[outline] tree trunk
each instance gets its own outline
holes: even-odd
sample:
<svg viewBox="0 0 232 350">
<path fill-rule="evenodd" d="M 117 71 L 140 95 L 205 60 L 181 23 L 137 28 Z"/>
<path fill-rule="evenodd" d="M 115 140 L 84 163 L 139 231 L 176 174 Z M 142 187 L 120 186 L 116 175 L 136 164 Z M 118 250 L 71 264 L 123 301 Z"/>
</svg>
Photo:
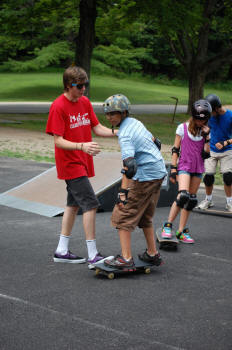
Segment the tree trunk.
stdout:
<svg viewBox="0 0 232 350">
<path fill-rule="evenodd" d="M 199 66 L 194 68 L 192 65 L 192 69 L 189 75 L 189 93 L 188 110 L 188 114 L 191 114 L 192 104 L 196 101 L 203 98 L 204 96 L 204 85 L 206 77 L 206 72 L 205 70 L 200 68 Z"/>
<path fill-rule="evenodd" d="M 79 5 L 80 17 L 80 23 L 79 32 L 76 44 L 76 48 L 75 63 L 86 71 L 90 80 L 91 61 L 92 51 L 94 47 L 95 37 L 95 23 L 97 15 L 96 4 L 96 0 L 81 0 Z M 89 87 L 86 91 L 86 95 L 89 96 Z"/>
</svg>

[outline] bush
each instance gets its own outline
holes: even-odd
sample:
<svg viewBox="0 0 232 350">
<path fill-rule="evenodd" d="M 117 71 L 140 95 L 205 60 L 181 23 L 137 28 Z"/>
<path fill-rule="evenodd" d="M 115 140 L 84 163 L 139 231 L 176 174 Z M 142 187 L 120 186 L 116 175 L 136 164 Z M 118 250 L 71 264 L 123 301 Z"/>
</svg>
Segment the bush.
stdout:
<svg viewBox="0 0 232 350">
<path fill-rule="evenodd" d="M 70 50 L 67 42 L 63 42 L 54 43 L 45 47 L 41 49 L 36 48 L 34 51 L 36 57 L 30 60 L 24 61 L 18 61 L 11 59 L 4 63 L 0 67 L 0 71 L 17 72 L 21 72 L 38 71 L 47 67 L 54 65 L 59 65 L 61 61 L 68 59 L 73 60 L 74 58 L 74 53 Z"/>
</svg>

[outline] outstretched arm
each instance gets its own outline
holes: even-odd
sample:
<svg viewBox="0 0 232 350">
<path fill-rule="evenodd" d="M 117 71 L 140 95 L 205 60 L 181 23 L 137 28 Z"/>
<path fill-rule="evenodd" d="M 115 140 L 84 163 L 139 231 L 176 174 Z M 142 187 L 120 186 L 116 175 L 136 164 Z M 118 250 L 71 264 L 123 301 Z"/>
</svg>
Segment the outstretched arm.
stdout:
<svg viewBox="0 0 232 350">
<path fill-rule="evenodd" d="M 99 146 L 96 142 L 83 142 L 78 143 L 66 140 L 62 136 L 58 135 L 54 135 L 54 140 L 56 147 L 67 150 L 77 150 L 82 151 L 88 154 L 93 156 L 97 155 L 100 151 L 100 147 Z"/>
<path fill-rule="evenodd" d="M 94 127 L 93 126 L 93 131 L 95 134 L 95 135 L 103 137 L 113 137 L 117 135 L 117 129 L 116 131 L 115 129 L 113 134 L 112 129 L 106 127 L 99 123 L 99 124 Z"/>
</svg>

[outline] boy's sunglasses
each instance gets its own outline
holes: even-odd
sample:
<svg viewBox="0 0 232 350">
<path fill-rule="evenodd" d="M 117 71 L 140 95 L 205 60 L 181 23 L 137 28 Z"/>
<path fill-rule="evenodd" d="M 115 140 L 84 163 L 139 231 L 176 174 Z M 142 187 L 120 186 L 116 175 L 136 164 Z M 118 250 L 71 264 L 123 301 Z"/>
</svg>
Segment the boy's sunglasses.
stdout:
<svg viewBox="0 0 232 350">
<path fill-rule="evenodd" d="M 86 89 L 89 85 L 89 81 L 86 81 L 86 82 L 82 84 L 72 83 L 71 86 L 73 86 L 78 87 L 76 88 L 80 90 L 85 86 Z"/>
</svg>

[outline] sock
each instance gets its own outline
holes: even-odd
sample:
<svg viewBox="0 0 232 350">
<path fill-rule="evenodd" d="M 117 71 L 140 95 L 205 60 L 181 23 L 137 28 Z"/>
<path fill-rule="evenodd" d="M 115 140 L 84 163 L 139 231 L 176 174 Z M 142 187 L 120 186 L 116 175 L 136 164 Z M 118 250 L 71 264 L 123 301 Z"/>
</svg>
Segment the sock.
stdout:
<svg viewBox="0 0 232 350">
<path fill-rule="evenodd" d="M 66 236 L 61 234 L 60 237 L 58 245 L 56 250 L 57 251 L 55 252 L 63 255 L 67 253 L 68 251 L 69 242 L 70 236 Z"/>
<path fill-rule="evenodd" d="M 212 194 L 210 195 L 206 195 L 206 200 L 211 201 L 212 201 Z"/>
<path fill-rule="evenodd" d="M 86 240 L 87 248 L 88 252 L 88 256 L 90 260 L 94 259 L 94 258 L 98 252 L 96 246 L 96 239 L 92 240 Z"/>
<path fill-rule="evenodd" d="M 226 197 L 227 204 L 230 202 L 232 202 L 232 197 Z"/>
</svg>

